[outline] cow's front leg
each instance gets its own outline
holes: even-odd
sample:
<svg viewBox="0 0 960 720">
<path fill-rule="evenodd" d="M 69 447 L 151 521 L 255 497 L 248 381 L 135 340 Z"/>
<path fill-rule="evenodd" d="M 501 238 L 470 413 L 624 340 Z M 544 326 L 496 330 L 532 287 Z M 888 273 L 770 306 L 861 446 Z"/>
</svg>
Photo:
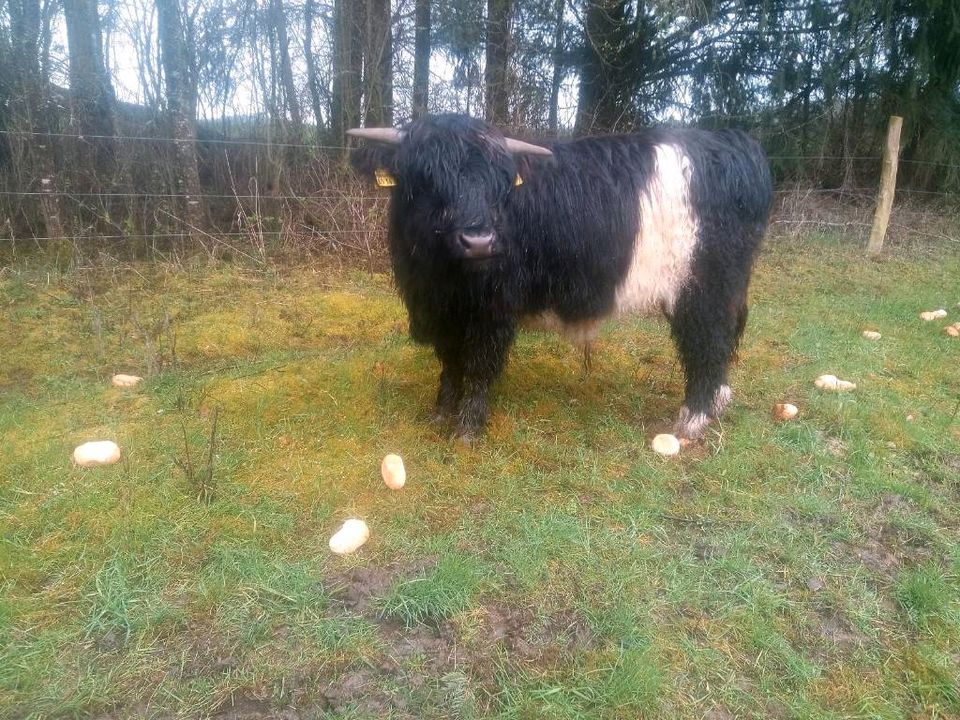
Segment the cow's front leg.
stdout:
<svg viewBox="0 0 960 720">
<path fill-rule="evenodd" d="M 512 324 L 503 324 L 469 328 L 461 357 L 463 370 L 462 394 L 459 403 L 454 436 L 465 443 L 469 443 L 484 433 L 489 415 L 489 391 L 492 384 L 503 370 L 516 331 Z"/>
<path fill-rule="evenodd" d="M 463 378 L 462 371 L 459 365 L 459 358 L 449 358 L 441 360 L 442 366 L 435 408 L 433 414 L 433 420 L 438 423 L 444 423 L 457 414 L 463 390 Z"/>
<path fill-rule="evenodd" d="M 469 444 L 483 434 L 489 417 L 489 390 L 493 378 L 483 378 L 475 376 L 464 383 L 464 392 L 458 409 L 453 436 L 464 443 Z"/>
</svg>

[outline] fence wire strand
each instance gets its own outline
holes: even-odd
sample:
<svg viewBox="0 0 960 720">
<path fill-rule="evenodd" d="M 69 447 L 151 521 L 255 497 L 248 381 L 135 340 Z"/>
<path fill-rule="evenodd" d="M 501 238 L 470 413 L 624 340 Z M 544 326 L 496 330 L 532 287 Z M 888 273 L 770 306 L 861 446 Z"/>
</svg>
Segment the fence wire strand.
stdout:
<svg viewBox="0 0 960 720">
<path fill-rule="evenodd" d="M 357 150 L 356 146 L 306 143 L 297 143 L 268 140 L 216 138 L 196 138 L 192 140 L 164 137 L 125 135 L 108 135 L 46 132 L 0 129 L 0 134 L 15 136 L 34 137 L 52 137 L 79 140 L 104 140 L 154 142 L 232 145 L 243 146 L 257 146 L 271 148 L 293 148 L 327 150 Z M 818 160 L 851 161 L 883 161 L 881 156 L 862 156 L 818 155 L 768 155 L 769 160 Z M 960 169 L 960 164 L 946 163 L 935 161 L 900 158 L 898 162 L 902 164 L 911 164 Z M 553 141 L 553 137 L 543 139 Z M 567 138 L 559 138 L 561 142 Z"/>
<path fill-rule="evenodd" d="M 86 198 L 108 197 L 121 198 L 142 198 L 179 199 L 202 200 L 206 199 L 259 200 L 320 201 L 342 200 L 347 201 L 374 201 L 381 202 L 387 200 L 386 196 L 366 195 L 283 195 L 261 194 L 207 194 L 193 195 L 169 193 L 138 193 L 96 192 L 46 191 L 16 191 L 0 190 L 0 196 L 26 196 L 30 197 L 41 196 L 51 197 Z"/>
<path fill-rule="evenodd" d="M 204 235 L 214 239 L 229 237 L 254 237 L 292 235 L 297 234 L 292 231 L 267 231 L 251 230 L 244 232 L 190 232 L 139 234 L 89 235 L 58 236 L 10 238 L 10 237 L 0 239 L 7 242 L 15 241 L 23 242 L 68 240 L 72 241 L 86 241 L 136 239 L 185 238 L 194 238 Z M 308 236 L 343 235 L 362 235 L 377 234 L 381 231 L 339 229 L 321 230 L 310 228 L 303 228 Z"/>
<path fill-rule="evenodd" d="M 111 198 L 211 200 L 219 199 L 232 200 L 284 201 L 308 202 L 313 201 L 332 201 L 367 202 L 382 203 L 389 200 L 389 195 L 327 195 L 215 194 L 192 195 L 171 193 L 129 193 L 107 192 L 35 191 L 18 191 L 0 190 L 0 196 L 29 197 L 64 197 L 69 199 L 92 198 Z M 841 188 L 779 188 L 774 190 L 774 194 L 803 194 L 874 195 L 878 193 L 878 188 L 863 187 Z M 960 193 L 897 187 L 896 193 L 930 195 L 954 198 L 960 197 Z"/>
<path fill-rule="evenodd" d="M 0 130 L 0 134 L 31 137 L 46 137 L 67 138 L 79 140 L 107 140 L 182 143 L 202 145 L 207 144 L 239 145 L 243 146 L 284 147 L 310 149 L 341 150 L 353 150 L 357 148 L 351 146 L 281 142 L 265 140 L 202 138 L 190 140 L 166 137 L 135 136 L 125 135 L 106 135 L 44 132 L 13 130 Z"/>
</svg>

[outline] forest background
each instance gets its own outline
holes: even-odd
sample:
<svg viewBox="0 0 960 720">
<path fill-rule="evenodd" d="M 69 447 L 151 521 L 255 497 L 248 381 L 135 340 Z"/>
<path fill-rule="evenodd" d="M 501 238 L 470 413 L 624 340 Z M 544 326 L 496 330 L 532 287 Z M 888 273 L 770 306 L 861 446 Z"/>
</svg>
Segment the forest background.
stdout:
<svg viewBox="0 0 960 720">
<path fill-rule="evenodd" d="M 251 247 L 259 254 L 293 238 L 302 247 L 355 249 L 369 255 L 377 243 L 384 198 L 344 174 L 348 127 L 401 124 L 428 112 L 460 112 L 484 117 L 510 133 L 530 137 L 628 131 L 655 123 L 744 128 L 759 138 L 769 153 L 780 190 L 828 197 L 865 208 L 874 201 L 888 116 L 905 117 L 898 184 L 901 199 L 954 204 L 960 187 L 960 4 L 947 0 L 526 0 L 186 0 L 0 0 L 0 237 L 76 254 L 86 247 L 138 255 L 217 237 L 217 248 Z M 808 206 L 790 222 L 808 221 L 816 212 Z"/>
</svg>

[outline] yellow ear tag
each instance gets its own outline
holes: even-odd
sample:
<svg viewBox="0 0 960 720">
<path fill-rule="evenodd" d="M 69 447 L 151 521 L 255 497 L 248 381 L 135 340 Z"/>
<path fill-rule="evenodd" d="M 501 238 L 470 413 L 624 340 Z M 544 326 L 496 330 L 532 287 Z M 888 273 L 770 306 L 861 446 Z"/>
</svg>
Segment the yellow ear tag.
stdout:
<svg viewBox="0 0 960 720">
<path fill-rule="evenodd" d="M 394 187 L 396 184 L 396 180 L 390 173 L 383 169 L 377 169 L 375 172 L 375 179 L 377 187 Z"/>
<path fill-rule="evenodd" d="M 523 180 L 519 173 L 516 176 L 514 183 L 514 186 L 519 186 L 523 184 Z"/>
</svg>

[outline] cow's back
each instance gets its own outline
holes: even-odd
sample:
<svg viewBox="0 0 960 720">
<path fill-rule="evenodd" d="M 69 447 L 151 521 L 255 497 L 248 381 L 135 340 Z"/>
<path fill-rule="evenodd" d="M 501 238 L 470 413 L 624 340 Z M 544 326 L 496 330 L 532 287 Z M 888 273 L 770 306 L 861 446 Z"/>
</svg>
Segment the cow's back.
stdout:
<svg viewBox="0 0 960 720">
<path fill-rule="evenodd" d="M 520 187 L 515 208 L 520 259 L 529 278 L 526 314 L 546 316 L 552 326 L 574 325 L 581 329 L 583 321 L 622 313 L 660 310 L 670 314 L 680 292 L 692 282 L 694 270 L 704 253 L 723 254 L 730 262 L 749 265 L 768 217 L 771 196 L 770 177 L 765 157 L 756 142 L 738 131 L 651 130 L 635 134 L 588 138 L 555 145 L 555 158 L 535 169 L 525 187 Z"/>
</svg>

